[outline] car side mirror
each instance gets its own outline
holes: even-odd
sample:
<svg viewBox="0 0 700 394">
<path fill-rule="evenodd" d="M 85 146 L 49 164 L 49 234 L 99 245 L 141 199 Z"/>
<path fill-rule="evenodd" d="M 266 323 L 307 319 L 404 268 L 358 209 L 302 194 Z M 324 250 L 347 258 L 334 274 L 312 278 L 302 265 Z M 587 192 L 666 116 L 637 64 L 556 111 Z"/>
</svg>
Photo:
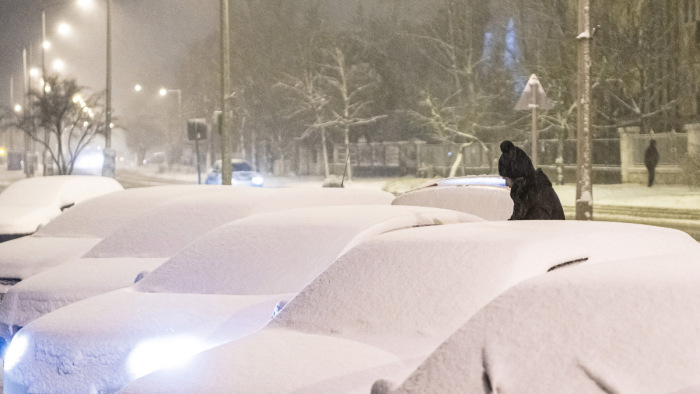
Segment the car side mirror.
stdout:
<svg viewBox="0 0 700 394">
<path fill-rule="evenodd" d="M 138 273 L 134 280 L 134 283 L 138 283 L 140 281 L 150 273 L 150 271 L 146 270 L 145 270 Z"/>
<path fill-rule="evenodd" d="M 65 204 L 60 207 L 60 210 L 63 211 L 75 205 L 75 202 L 73 202 Z"/>
</svg>

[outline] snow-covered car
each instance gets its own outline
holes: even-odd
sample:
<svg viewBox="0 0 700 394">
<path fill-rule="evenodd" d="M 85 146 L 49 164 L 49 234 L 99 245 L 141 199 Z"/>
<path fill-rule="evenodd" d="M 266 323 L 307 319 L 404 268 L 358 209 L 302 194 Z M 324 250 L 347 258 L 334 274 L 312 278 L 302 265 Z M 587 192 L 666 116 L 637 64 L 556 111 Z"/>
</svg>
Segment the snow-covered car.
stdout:
<svg viewBox="0 0 700 394">
<path fill-rule="evenodd" d="M 584 265 L 561 270 L 519 284 L 495 299 L 469 320 L 425 360 L 410 377 L 398 385 L 389 381 L 378 381 L 372 393 L 488 393 L 492 392 L 585 393 L 599 392 L 634 393 L 697 393 L 700 386 L 700 337 L 698 330 L 700 323 L 700 259 L 697 252 L 641 258 L 600 265 Z"/>
<path fill-rule="evenodd" d="M 526 279 L 577 264 L 601 265 L 605 262 L 632 256 L 657 255 L 680 250 L 698 252 L 698 243 L 683 232 L 647 226 L 617 223 L 561 221 L 527 222 L 485 221 L 473 223 L 410 229 L 383 234 L 359 244 L 341 257 L 284 307 L 266 327 L 245 338 L 224 344 L 196 355 L 185 367 L 160 370 L 135 381 L 123 389 L 122 393 L 247 392 L 264 393 L 368 393 L 376 379 L 387 377 L 400 382 L 442 342 L 477 311 L 508 288 Z M 22 376 L 37 367 L 36 355 L 49 349 L 32 350 L 26 357 L 27 362 L 17 373 Z M 35 338 L 36 330 L 26 332 L 31 344 L 45 342 L 45 337 Z"/>
<path fill-rule="evenodd" d="M 0 300 L 12 285 L 48 268 L 82 256 L 109 234 L 143 212 L 163 202 L 192 194 L 205 192 L 212 189 L 196 185 L 174 185 L 143 188 L 132 188 L 102 195 L 85 201 L 66 211 L 31 235 L 0 243 Z"/>
<path fill-rule="evenodd" d="M 253 215 L 227 224 L 202 237 L 131 287 L 81 301 L 54 311 L 32 322 L 22 329 L 20 338 L 29 338 L 30 346 L 23 357 L 11 362 L 5 380 L 6 393 L 14 390 L 76 392 L 114 392 L 130 381 L 179 358 L 253 332 L 269 321 L 278 305 L 289 300 L 337 258 L 358 243 L 379 234 L 406 228 L 484 220 L 474 216 L 455 211 L 422 207 L 398 207 L 387 205 L 346 206 L 304 208 Z M 46 351 L 59 357 L 33 357 Z"/>
<path fill-rule="evenodd" d="M 264 179 L 262 175 L 256 171 L 254 171 L 249 163 L 240 159 L 231 159 L 232 171 L 232 185 L 248 186 L 255 187 L 262 187 L 264 183 Z M 221 160 L 217 160 L 208 172 L 205 180 L 205 184 L 222 185 Z"/>
<path fill-rule="evenodd" d="M 130 285 L 139 272 L 154 269 L 198 237 L 217 227 L 240 218 L 257 213 L 303 207 L 354 204 L 360 205 L 375 204 L 389 206 L 393 197 L 390 193 L 371 190 L 287 189 L 258 189 L 238 187 L 222 188 L 193 184 L 190 188 L 198 188 L 207 191 L 185 196 L 159 204 L 125 222 L 81 256 L 68 261 L 62 260 L 53 267 L 17 283 L 8 290 L 0 306 L 0 337 L 7 341 L 22 327 L 32 320 L 64 305 L 118 288 Z"/>
<path fill-rule="evenodd" d="M 39 227 L 46 224 L 59 215 L 65 210 L 88 199 L 123 189 L 122 185 L 117 181 L 108 177 L 68 175 L 58 176 L 36 177 L 21 179 L 11 184 L 0 193 L 0 242 L 28 235 L 35 232 Z"/>
<path fill-rule="evenodd" d="M 464 176 L 466 177 L 446 178 L 432 180 L 396 197 L 392 204 L 399 205 L 429 206 L 456 210 L 477 215 L 488 220 L 506 220 L 510 218 L 513 212 L 513 202 L 510 196 L 510 188 L 506 186 L 504 178 L 499 176 Z"/>
</svg>

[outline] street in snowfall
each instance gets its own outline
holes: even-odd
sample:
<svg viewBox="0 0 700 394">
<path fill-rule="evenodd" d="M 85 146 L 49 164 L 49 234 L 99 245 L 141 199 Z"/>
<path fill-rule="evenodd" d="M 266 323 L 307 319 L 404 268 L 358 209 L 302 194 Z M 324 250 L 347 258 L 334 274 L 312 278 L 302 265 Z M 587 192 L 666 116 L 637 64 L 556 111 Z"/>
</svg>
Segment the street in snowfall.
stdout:
<svg viewBox="0 0 700 394">
<path fill-rule="evenodd" d="M 487 0 L 197 0 L 0 0 L 0 352 L 3 368 L 0 385 L 4 393 L 495 393 L 499 392 L 700 394 L 700 85 L 696 71 L 700 66 L 700 10 L 695 1 Z"/>
</svg>

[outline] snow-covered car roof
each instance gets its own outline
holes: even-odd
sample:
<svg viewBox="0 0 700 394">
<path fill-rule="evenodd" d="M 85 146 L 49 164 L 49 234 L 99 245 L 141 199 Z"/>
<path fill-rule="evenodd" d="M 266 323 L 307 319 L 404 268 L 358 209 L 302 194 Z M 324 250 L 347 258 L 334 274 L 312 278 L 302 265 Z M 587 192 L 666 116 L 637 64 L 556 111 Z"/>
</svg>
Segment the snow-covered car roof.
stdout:
<svg viewBox="0 0 700 394">
<path fill-rule="evenodd" d="M 513 210 L 513 202 L 510 196 L 510 188 L 484 185 L 476 185 L 462 186 L 449 184 L 444 186 L 427 186 L 409 191 L 396 197 L 392 203 L 394 205 L 404 205 L 427 206 L 457 210 L 476 215 L 488 220 L 506 220 L 511 217 Z"/>
<path fill-rule="evenodd" d="M 100 390 L 116 390 L 129 380 L 128 351 L 136 351 L 139 342 L 157 337 L 182 334 L 215 341 L 233 339 L 258 329 L 269 320 L 278 302 L 288 300 L 336 259 L 354 245 L 378 234 L 409 227 L 483 220 L 461 212 L 423 207 L 397 207 L 388 205 L 340 206 L 295 209 L 255 215 L 232 222 L 215 230 L 194 242 L 176 256 L 148 275 L 133 287 L 91 298 L 61 308 L 29 324 L 20 331 L 37 340 L 33 345 L 37 351 L 57 352 L 57 358 L 38 360 L 28 359 L 17 366 L 13 373 L 17 382 L 29 383 L 39 391 L 59 387 L 66 391 L 81 390 L 93 383 Z M 63 365 L 72 364 L 71 373 L 55 375 L 57 360 Z M 99 363 L 75 362 L 74 357 L 100 359 Z M 185 294 L 181 292 L 195 292 L 201 294 Z"/>
<path fill-rule="evenodd" d="M 265 294 L 286 293 L 300 289 L 321 272 L 311 268 L 320 262 L 329 263 L 367 237 L 391 230 L 420 226 L 481 221 L 478 217 L 455 211 L 422 207 L 368 205 L 364 206 L 336 206 L 303 208 L 253 215 L 228 224 L 209 233 L 187 249 L 147 276 L 135 286 L 139 291 L 152 292 L 230 294 L 231 289 L 236 289 L 236 294 Z M 310 251 L 298 246 L 305 240 L 312 242 L 313 256 L 309 256 Z M 256 264 L 251 264 L 250 256 L 254 256 Z M 222 255 L 221 250 L 228 251 Z"/>
<path fill-rule="evenodd" d="M 366 241 L 346 253 L 298 294 L 265 328 L 246 338 L 219 346 L 193 357 L 187 369 L 160 370 L 133 382 L 122 392 L 225 392 L 241 388 L 251 392 L 367 392 L 376 379 L 388 376 L 399 381 L 406 376 L 434 349 L 467 319 L 494 298 L 515 284 L 567 263 L 593 264 L 633 256 L 655 255 L 682 250 L 697 251 L 698 243 L 683 232 L 663 228 L 621 223 L 558 221 L 523 222 L 502 221 L 417 228 L 384 234 Z M 274 374 L 264 368 L 249 368 L 250 365 L 274 365 Z M 271 350 L 270 343 L 285 344 Z M 355 341 L 358 347 L 355 351 L 348 341 Z"/>
<path fill-rule="evenodd" d="M 125 224 L 135 216 L 161 203 L 194 194 L 211 192 L 213 188 L 208 186 L 200 185 L 165 185 L 146 187 L 132 188 L 94 198 L 66 211 L 65 213 L 37 231 L 33 236 L 46 237 L 91 237 L 104 238 L 117 228 Z"/>
<path fill-rule="evenodd" d="M 120 183 L 112 178 L 96 176 L 63 175 L 61 176 L 35 177 L 22 179 L 11 184 L 0 193 L 0 234 L 27 234 L 35 232 L 38 227 L 47 223 L 52 219 L 60 215 L 63 210 L 90 198 L 124 189 Z"/>
<path fill-rule="evenodd" d="M 163 202 L 198 193 L 212 192 L 213 187 L 200 185 L 170 185 L 127 189 L 95 197 L 70 208 L 37 231 L 32 235 L 0 243 L 0 278 L 24 279 L 44 269 L 82 256 L 110 233 L 144 212 Z"/>
<path fill-rule="evenodd" d="M 602 265 L 586 265 L 568 268 L 521 283 L 494 300 L 468 321 L 436 350 L 410 377 L 394 390 L 372 391 L 379 393 L 407 393 L 422 392 L 463 393 L 484 392 L 486 387 L 498 388 L 498 392 L 600 392 L 604 386 L 607 392 L 674 393 L 698 388 L 700 364 L 700 338 L 698 334 L 700 302 L 700 259 L 697 252 L 641 258 Z M 391 387 L 395 385 L 386 382 L 380 386 Z"/>
<path fill-rule="evenodd" d="M 394 197 L 390 193 L 371 190 L 293 189 L 270 189 L 208 186 L 213 192 L 183 197 L 174 201 L 164 203 L 133 219 L 112 233 L 83 256 L 90 258 L 111 257 L 169 257 L 199 236 L 225 223 L 259 212 L 276 211 L 298 207 L 353 204 L 389 204 Z"/>
</svg>

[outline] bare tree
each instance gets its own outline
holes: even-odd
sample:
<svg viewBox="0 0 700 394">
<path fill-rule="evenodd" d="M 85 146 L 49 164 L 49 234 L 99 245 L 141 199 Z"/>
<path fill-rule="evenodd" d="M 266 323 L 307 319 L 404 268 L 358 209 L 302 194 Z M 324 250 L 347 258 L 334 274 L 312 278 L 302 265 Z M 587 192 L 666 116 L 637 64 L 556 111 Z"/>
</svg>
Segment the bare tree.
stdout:
<svg viewBox="0 0 700 394">
<path fill-rule="evenodd" d="M 327 146 L 326 125 L 327 118 L 325 108 L 329 102 L 318 87 L 318 78 L 314 79 L 311 74 L 308 70 L 300 80 L 290 76 L 288 82 L 280 82 L 274 86 L 285 93 L 289 98 L 288 118 L 293 119 L 303 118 L 306 127 L 300 138 L 304 139 L 308 138 L 317 133 L 320 135 L 325 177 L 330 176 L 330 170 Z"/>
<path fill-rule="evenodd" d="M 614 132 L 619 126 L 638 125 L 644 133 L 653 130 L 676 128 L 678 99 L 674 93 L 679 92 L 675 51 L 677 39 L 677 9 L 669 7 L 669 2 L 648 0 L 636 0 L 621 3 L 595 2 L 597 7 L 593 8 L 595 18 L 602 27 L 595 37 L 593 71 L 595 75 L 594 94 L 598 103 L 596 113 L 599 119 L 599 125 Z"/>
<path fill-rule="evenodd" d="M 321 65 L 321 71 L 316 77 L 319 81 L 320 87 L 329 101 L 328 109 L 331 115 L 329 119 L 315 125 L 316 129 L 333 128 L 342 132 L 345 149 L 346 162 L 350 163 L 350 131 L 352 127 L 367 125 L 387 116 L 383 114 L 379 115 L 372 114 L 375 103 L 372 99 L 372 91 L 378 88 L 381 82 L 381 76 L 367 63 L 362 63 L 350 65 L 346 63 L 345 54 L 338 46 L 331 49 L 323 49 L 327 61 Z M 352 165 L 347 165 L 348 171 L 347 178 L 352 180 Z"/>
<path fill-rule="evenodd" d="M 104 123 L 100 121 L 100 96 L 95 94 L 84 97 L 85 88 L 79 86 L 74 79 L 62 80 L 55 76 L 47 76 L 43 93 L 35 90 L 30 91 L 30 100 L 33 109 L 29 115 L 17 120 L 17 127 L 21 128 L 35 143 L 44 148 L 45 153 L 44 166 L 50 165 L 56 169 L 58 175 L 72 174 L 77 159 L 81 152 L 92 142 L 96 135 L 102 133 L 104 129 Z M 36 125 L 44 129 L 45 134 L 43 139 L 41 134 L 34 131 Z"/>
</svg>

